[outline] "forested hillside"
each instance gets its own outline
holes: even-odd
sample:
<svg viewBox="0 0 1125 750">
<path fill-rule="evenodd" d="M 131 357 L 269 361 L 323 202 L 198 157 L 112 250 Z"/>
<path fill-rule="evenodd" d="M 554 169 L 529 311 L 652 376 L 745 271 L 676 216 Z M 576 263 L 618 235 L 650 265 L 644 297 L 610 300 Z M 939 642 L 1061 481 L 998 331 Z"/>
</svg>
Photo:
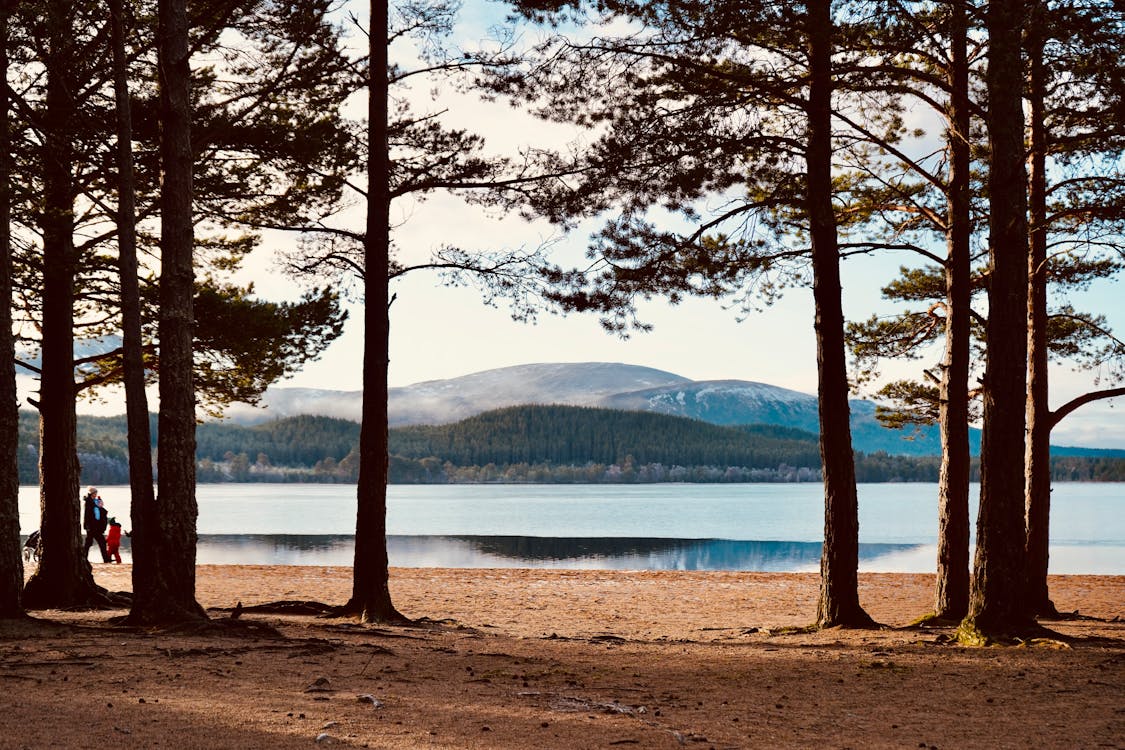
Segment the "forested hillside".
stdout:
<svg viewBox="0 0 1125 750">
<path fill-rule="evenodd" d="M 690 419 L 652 413 L 565 406 L 521 406 L 492 411 L 449 425 L 390 429 L 391 481 L 398 483 L 495 482 L 665 482 L 819 481 L 820 471 L 816 435 L 796 429 L 766 425 L 725 427 Z M 202 482 L 236 481 L 355 482 L 357 475 L 358 423 L 327 417 L 299 416 L 251 426 L 212 422 L 199 425 L 197 433 L 198 478 Z M 78 441 L 83 483 L 116 484 L 128 482 L 125 419 L 121 417 L 84 417 L 79 420 Z M 936 457 L 901 456 L 878 452 L 857 455 L 856 471 L 859 482 L 937 481 L 940 460 Z M 1060 481 L 1125 481 L 1125 451 L 1081 451 L 1073 456 L 1068 448 L 1052 457 L 1052 476 Z M 38 454 L 37 414 L 23 411 L 20 422 L 20 479 L 25 485 L 36 482 Z M 151 426 L 155 448 L 156 418 L 152 415 Z"/>
<path fill-rule="evenodd" d="M 299 416 L 249 427 L 211 421 L 198 426 L 196 437 L 197 459 L 200 463 L 199 481 L 243 481 L 256 478 L 250 467 L 284 467 L 296 469 L 295 475 L 305 474 L 326 463 L 334 467 L 358 446 L 359 425 L 351 421 L 321 417 Z M 78 449 L 84 483 L 124 483 L 128 481 L 126 427 L 125 416 L 111 417 L 80 417 L 78 425 Z M 20 415 L 20 483 L 35 483 L 37 474 L 38 438 L 38 415 L 24 410 Z M 155 451 L 157 436 L 157 420 L 154 414 L 149 416 L 152 446 Z"/>
<path fill-rule="evenodd" d="M 624 462 L 629 456 L 637 464 L 658 463 L 689 466 L 711 465 L 771 468 L 781 463 L 811 467 L 819 464 L 816 436 L 791 429 L 767 427 L 744 429 L 717 426 L 705 422 L 650 413 L 563 406 L 518 406 L 492 411 L 446 426 L 417 426 L 394 429 L 391 439 L 391 454 L 414 459 L 436 456 L 460 466 L 495 464 L 542 463 L 572 465 L 590 462 L 608 464 Z"/>
<path fill-rule="evenodd" d="M 298 416 L 250 427 L 245 427 L 224 423 L 208 423 L 201 425 L 197 431 L 197 458 L 215 461 L 225 460 L 230 453 L 247 455 L 256 462 L 259 456 L 265 456 L 270 464 L 279 466 L 312 467 L 319 461 L 328 458 L 338 461 L 344 458 L 358 446 L 359 424 L 351 421 L 326 417 Z"/>
</svg>

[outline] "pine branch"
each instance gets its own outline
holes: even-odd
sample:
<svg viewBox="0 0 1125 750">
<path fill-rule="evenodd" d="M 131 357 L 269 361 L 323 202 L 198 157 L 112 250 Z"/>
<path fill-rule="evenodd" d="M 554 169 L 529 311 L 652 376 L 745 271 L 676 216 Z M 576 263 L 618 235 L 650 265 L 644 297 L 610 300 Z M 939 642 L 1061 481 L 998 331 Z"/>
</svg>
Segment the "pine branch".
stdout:
<svg viewBox="0 0 1125 750">
<path fill-rule="evenodd" d="M 1111 389 L 1089 392 L 1073 399 L 1050 413 L 1049 425 L 1052 429 L 1064 418 L 1082 406 L 1099 400 L 1103 400 L 1125 395 L 1125 386 Z"/>
</svg>

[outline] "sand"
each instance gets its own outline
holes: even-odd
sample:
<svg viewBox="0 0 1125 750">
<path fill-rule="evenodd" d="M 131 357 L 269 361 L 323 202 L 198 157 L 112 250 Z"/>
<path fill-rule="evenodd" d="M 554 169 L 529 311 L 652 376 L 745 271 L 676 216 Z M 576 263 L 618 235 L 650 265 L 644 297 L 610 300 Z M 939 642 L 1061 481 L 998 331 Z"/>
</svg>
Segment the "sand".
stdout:
<svg viewBox="0 0 1125 750">
<path fill-rule="evenodd" d="M 901 628 L 929 609 L 932 575 L 861 574 L 861 601 L 886 630 L 785 632 L 815 619 L 816 575 L 776 573 L 393 569 L 392 595 L 403 614 L 423 621 L 417 627 L 370 627 L 345 619 L 245 613 L 230 628 L 146 631 L 112 624 L 123 612 L 41 611 L 29 622 L 0 624 L 0 684 L 8 694 L 0 727 L 0 748 L 272 748 L 338 746 L 381 748 L 1080 748 L 1125 747 L 1125 576 L 1052 577 L 1051 591 L 1060 610 L 1078 611 L 1084 618 L 1047 622 L 1062 638 L 1013 647 L 967 648 L 951 644 L 948 629 L 910 630 Z M 229 607 L 289 599 L 343 603 L 351 587 L 348 568 L 260 566 L 200 566 L 196 596 L 214 619 L 229 622 Z M 130 590 L 130 566 L 96 565 L 96 580 L 111 590 Z"/>
</svg>

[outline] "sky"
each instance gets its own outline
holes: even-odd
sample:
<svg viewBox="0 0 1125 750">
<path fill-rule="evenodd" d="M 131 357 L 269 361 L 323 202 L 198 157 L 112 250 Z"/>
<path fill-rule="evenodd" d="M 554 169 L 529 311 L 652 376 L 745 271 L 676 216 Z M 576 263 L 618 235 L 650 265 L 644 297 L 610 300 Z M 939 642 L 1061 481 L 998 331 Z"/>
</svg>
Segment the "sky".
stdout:
<svg viewBox="0 0 1125 750">
<path fill-rule="evenodd" d="M 594 315 L 541 316 L 534 324 L 513 322 L 506 309 L 486 307 L 473 289 L 445 287 L 433 273 L 418 273 L 396 282 L 392 290 L 398 297 L 391 308 L 390 385 L 397 386 L 464 375 L 493 368 L 539 362 L 615 362 L 652 367 L 697 380 L 731 379 L 763 382 L 808 393 L 816 392 L 816 361 L 811 290 L 794 288 L 772 307 L 743 317 L 728 301 L 689 299 L 674 307 L 659 298 L 641 307 L 641 318 L 655 327 L 651 333 L 636 333 L 625 339 L 605 332 Z M 455 242 L 466 248 L 531 247 L 550 241 L 557 259 L 565 265 L 581 262 L 589 235 L 602 223 L 592 220 L 565 237 L 544 223 L 529 223 L 518 217 L 497 216 L 448 196 L 437 196 L 422 203 L 395 204 L 396 243 L 415 258 L 444 243 Z M 443 90 L 439 104 L 424 107 L 448 109 L 447 116 L 486 135 L 490 149 L 512 149 L 526 142 L 529 134 L 559 141 L 573 136 L 535 122 L 501 104 L 487 104 Z M 344 334 L 315 362 L 278 386 L 342 390 L 361 390 L 362 308 L 354 303 Z M 890 309 L 880 298 L 879 288 L 896 274 L 899 265 L 916 263 L 902 254 L 850 260 L 842 265 L 845 314 L 853 320 Z M 1125 399 L 1084 407 L 1055 428 L 1053 444 L 1125 448 L 1125 421 L 1118 416 Z M 266 244 L 251 256 L 240 279 L 254 281 L 259 295 L 267 299 L 295 299 L 302 288 L 277 269 L 274 250 L 294 244 L 294 237 L 268 234 Z M 1120 330 L 1125 329 L 1125 307 L 1112 284 L 1102 284 L 1085 293 L 1079 305 L 1102 313 Z M 1052 374 L 1052 407 L 1093 387 L 1091 376 L 1056 367 Z M 468 38 L 482 38 L 488 24 L 500 18 L 499 6 L 492 3 L 482 15 L 472 1 L 465 4 L 472 14 L 458 32 Z M 931 366 L 940 354 L 917 362 L 887 365 L 887 376 L 914 377 L 921 366 Z M 362 227 L 363 213 L 355 213 L 356 227 Z M 364 8 L 355 8 L 362 20 Z"/>
</svg>

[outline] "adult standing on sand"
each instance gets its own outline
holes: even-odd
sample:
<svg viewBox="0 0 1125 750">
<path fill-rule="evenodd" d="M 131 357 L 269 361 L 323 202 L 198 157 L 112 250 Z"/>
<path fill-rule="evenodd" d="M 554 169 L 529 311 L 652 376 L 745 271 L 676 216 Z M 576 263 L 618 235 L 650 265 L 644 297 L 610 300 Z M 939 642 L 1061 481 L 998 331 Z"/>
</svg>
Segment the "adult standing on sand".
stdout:
<svg viewBox="0 0 1125 750">
<path fill-rule="evenodd" d="M 96 542 L 102 556 L 102 561 L 106 563 L 110 561 L 104 536 L 108 521 L 107 514 L 96 487 L 90 486 L 84 500 L 84 509 L 83 526 L 86 531 L 84 554 L 88 555 L 91 545 Z"/>
</svg>

